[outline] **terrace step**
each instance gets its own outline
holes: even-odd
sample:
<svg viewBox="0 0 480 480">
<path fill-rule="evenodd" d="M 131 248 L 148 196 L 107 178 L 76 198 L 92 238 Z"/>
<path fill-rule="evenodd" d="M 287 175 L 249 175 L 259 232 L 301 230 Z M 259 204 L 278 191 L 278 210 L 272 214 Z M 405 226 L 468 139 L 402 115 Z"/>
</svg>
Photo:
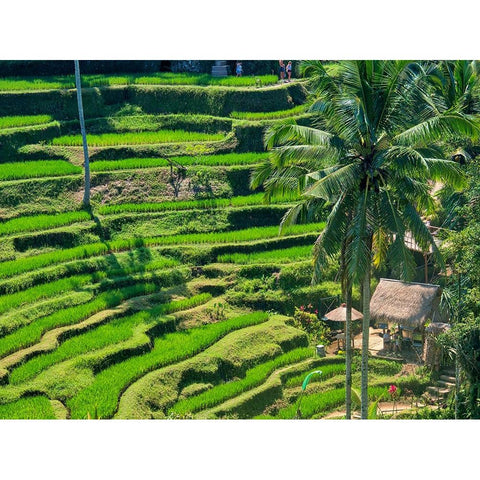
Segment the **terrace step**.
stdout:
<svg viewBox="0 0 480 480">
<path fill-rule="evenodd" d="M 456 380 L 455 375 L 448 375 L 442 374 L 441 376 L 440 374 L 439 380 L 442 381 L 453 384 L 453 386 L 456 382 Z"/>
<path fill-rule="evenodd" d="M 431 386 L 427 388 L 427 392 L 433 397 L 438 398 L 444 398 L 449 394 L 450 390 L 449 388 L 442 388 L 434 386 Z"/>
<path fill-rule="evenodd" d="M 455 382 L 440 380 L 438 380 L 437 383 L 440 386 L 447 388 L 453 387 L 455 386 Z"/>
</svg>

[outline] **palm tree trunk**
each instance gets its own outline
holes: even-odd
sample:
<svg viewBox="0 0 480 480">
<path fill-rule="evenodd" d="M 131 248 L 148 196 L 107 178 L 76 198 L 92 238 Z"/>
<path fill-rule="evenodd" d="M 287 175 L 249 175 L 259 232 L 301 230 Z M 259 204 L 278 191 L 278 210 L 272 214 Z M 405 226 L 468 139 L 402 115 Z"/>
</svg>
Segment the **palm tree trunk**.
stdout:
<svg viewBox="0 0 480 480">
<path fill-rule="evenodd" d="M 368 419 L 368 358 L 369 336 L 370 312 L 370 268 L 367 268 L 363 281 L 363 320 L 362 343 L 361 377 L 361 419 Z"/>
<path fill-rule="evenodd" d="M 455 414 L 454 415 L 456 421 L 460 418 L 459 411 L 459 401 L 460 375 L 460 371 L 458 357 L 458 353 L 455 357 L 455 411 L 454 409 Z"/>
<path fill-rule="evenodd" d="M 351 369 L 352 363 L 351 333 L 352 303 L 352 285 L 350 281 L 347 281 L 346 292 L 346 318 L 345 331 L 346 353 L 346 419 L 351 419 L 351 397 L 352 375 Z"/>
<path fill-rule="evenodd" d="M 82 98 L 81 85 L 79 62 L 78 60 L 74 60 L 75 68 L 75 79 L 77 94 L 77 99 L 82 139 L 84 158 L 85 189 L 84 192 L 83 202 L 85 206 L 90 206 L 90 172 L 89 163 L 88 150 L 85 127 Z"/>
</svg>

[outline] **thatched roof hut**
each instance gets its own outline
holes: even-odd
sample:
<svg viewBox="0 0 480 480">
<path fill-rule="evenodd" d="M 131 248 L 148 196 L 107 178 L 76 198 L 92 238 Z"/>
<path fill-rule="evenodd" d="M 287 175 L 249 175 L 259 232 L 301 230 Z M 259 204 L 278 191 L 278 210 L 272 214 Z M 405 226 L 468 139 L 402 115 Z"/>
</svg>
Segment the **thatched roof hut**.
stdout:
<svg viewBox="0 0 480 480">
<path fill-rule="evenodd" d="M 442 321 L 442 316 L 439 309 L 439 305 L 441 293 L 441 289 L 438 285 L 404 282 L 397 280 L 381 278 L 379 283 L 370 302 L 370 310 L 371 318 L 378 323 L 395 324 L 407 327 L 414 329 L 423 327 L 427 320 L 436 321 Z"/>
</svg>

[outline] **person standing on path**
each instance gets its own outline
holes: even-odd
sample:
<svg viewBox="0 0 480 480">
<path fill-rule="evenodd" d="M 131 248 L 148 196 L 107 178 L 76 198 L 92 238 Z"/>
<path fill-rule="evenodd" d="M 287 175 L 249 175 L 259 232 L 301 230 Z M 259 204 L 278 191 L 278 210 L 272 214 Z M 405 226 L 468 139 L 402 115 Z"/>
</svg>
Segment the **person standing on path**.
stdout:
<svg viewBox="0 0 480 480">
<path fill-rule="evenodd" d="M 292 67 L 292 63 L 293 62 L 289 61 L 286 67 L 287 76 L 288 80 L 286 81 L 290 82 L 291 81 Z"/>
<path fill-rule="evenodd" d="M 391 349 L 391 340 L 390 329 L 387 329 L 387 331 L 383 336 L 383 349 L 387 352 L 389 352 Z"/>
<path fill-rule="evenodd" d="M 279 60 L 279 72 L 280 80 L 283 82 L 285 78 L 285 66 L 283 62 L 283 60 Z"/>
<path fill-rule="evenodd" d="M 243 72 L 242 62 L 237 62 L 236 65 L 236 75 L 237 77 L 241 77 Z"/>
<path fill-rule="evenodd" d="M 394 347 L 395 353 L 401 353 L 402 345 L 402 333 L 400 328 L 399 327 L 395 335 L 395 343 Z"/>
</svg>

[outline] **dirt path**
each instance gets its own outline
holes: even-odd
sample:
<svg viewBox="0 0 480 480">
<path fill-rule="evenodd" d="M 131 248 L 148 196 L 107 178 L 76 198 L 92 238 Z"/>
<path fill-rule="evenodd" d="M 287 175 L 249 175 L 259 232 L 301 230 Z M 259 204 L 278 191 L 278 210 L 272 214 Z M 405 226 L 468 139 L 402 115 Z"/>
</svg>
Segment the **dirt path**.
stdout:
<svg viewBox="0 0 480 480">
<path fill-rule="evenodd" d="M 382 418 L 382 414 L 385 415 L 391 415 L 402 411 L 411 409 L 412 407 L 410 403 L 402 402 L 396 402 L 395 405 L 391 402 L 380 402 L 378 405 L 377 415 L 379 420 Z M 345 409 L 341 409 L 330 413 L 321 419 L 343 419 L 346 413 Z M 352 411 L 352 419 L 360 419 L 360 411 Z"/>
</svg>

